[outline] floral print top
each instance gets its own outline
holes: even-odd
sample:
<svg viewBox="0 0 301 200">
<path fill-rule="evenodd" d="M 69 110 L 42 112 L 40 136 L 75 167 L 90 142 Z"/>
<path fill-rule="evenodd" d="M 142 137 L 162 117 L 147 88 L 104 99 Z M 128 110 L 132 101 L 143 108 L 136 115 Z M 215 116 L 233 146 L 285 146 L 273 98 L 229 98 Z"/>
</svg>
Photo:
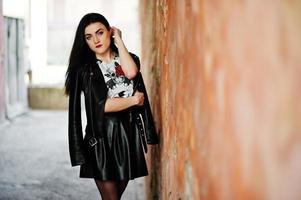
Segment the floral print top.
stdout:
<svg viewBox="0 0 301 200">
<path fill-rule="evenodd" d="M 133 80 L 130 80 L 125 76 L 120 64 L 120 59 L 118 54 L 114 53 L 114 57 L 111 62 L 107 63 L 103 62 L 102 61 L 97 59 L 97 63 L 101 70 L 108 89 L 108 96 L 109 98 L 120 97 L 124 98 L 132 96 L 133 92 Z"/>
</svg>

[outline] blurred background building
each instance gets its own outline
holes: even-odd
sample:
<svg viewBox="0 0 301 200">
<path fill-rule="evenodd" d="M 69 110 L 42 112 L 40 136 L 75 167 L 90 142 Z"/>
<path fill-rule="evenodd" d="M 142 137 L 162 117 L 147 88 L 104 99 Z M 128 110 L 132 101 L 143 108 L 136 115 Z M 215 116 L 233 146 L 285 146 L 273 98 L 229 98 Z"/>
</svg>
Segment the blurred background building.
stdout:
<svg viewBox="0 0 301 200">
<path fill-rule="evenodd" d="M 62 90 L 66 68 L 75 33 L 76 28 L 82 16 L 90 12 L 97 12 L 103 14 L 108 20 L 111 26 L 115 26 L 121 29 L 124 40 L 128 50 L 140 55 L 140 31 L 138 9 L 138 0 L 120 1 L 110 1 L 110 3 L 104 0 L 89 0 L 88 2 L 83 0 L 2 0 L 1 34 L 2 60 L 1 68 L 2 72 L 1 81 L 1 87 L 3 92 L 1 92 L 0 122 L 4 122 L 6 118 L 11 118 L 25 111 L 28 106 L 32 108 L 57 109 L 65 109 L 67 106 L 67 98 L 63 95 Z"/>
<path fill-rule="evenodd" d="M 9 9 L 5 9 L 10 1 L 1 3 L 1 20 L 1 31 L 0 35 L 1 41 L 1 64 L 0 62 L 1 75 L 0 82 L 1 90 L 0 103 L 1 101 L 0 112 L 0 123 L 5 123 L 6 119 L 15 117 L 17 115 L 23 112 L 27 109 L 27 89 L 25 83 L 25 65 L 26 60 L 25 51 L 25 36 L 24 5 L 22 1 L 19 7 L 15 7 L 13 11 Z"/>
</svg>

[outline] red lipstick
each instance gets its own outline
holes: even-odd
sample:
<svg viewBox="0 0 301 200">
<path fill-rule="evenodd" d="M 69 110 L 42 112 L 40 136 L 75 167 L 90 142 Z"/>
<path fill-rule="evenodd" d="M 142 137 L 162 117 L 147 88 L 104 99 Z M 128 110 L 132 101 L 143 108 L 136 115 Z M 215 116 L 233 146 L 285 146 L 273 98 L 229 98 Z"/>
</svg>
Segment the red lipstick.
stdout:
<svg viewBox="0 0 301 200">
<path fill-rule="evenodd" d="M 95 46 L 97 47 L 95 48 L 99 48 L 103 45 L 100 44 Z"/>
</svg>

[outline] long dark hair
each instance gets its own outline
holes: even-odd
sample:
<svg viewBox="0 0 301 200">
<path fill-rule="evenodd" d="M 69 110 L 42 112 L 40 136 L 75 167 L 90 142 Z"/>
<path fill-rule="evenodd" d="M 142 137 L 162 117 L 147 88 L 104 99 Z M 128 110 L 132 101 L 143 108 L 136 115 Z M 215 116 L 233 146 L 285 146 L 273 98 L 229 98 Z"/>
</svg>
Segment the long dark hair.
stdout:
<svg viewBox="0 0 301 200">
<path fill-rule="evenodd" d="M 92 23 L 99 22 L 103 24 L 108 30 L 110 30 L 110 26 L 108 21 L 107 20 L 103 15 L 96 13 L 88 13 L 81 19 L 79 24 L 77 28 L 73 44 L 72 49 L 70 54 L 68 67 L 66 72 L 65 89 L 65 95 L 69 95 L 71 88 L 74 87 L 76 75 L 77 71 L 83 67 L 87 64 L 95 62 L 96 56 L 95 58 L 95 53 L 90 49 L 85 39 L 85 28 Z M 110 45 L 111 50 L 117 53 L 118 53 L 118 50 L 113 41 L 112 35 L 110 39 L 111 40 Z"/>
</svg>

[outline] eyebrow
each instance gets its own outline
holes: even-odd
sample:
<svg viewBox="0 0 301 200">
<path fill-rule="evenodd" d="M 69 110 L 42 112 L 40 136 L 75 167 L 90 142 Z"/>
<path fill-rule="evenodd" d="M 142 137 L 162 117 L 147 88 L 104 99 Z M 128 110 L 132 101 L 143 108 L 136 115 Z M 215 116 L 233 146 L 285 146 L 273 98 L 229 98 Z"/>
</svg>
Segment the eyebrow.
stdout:
<svg viewBox="0 0 301 200">
<path fill-rule="evenodd" d="M 97 32 L 102 31 L 105 30 L 103 28 L 99 28 L 95 33 L 99 33 Z M 90 35 L 92 34 L 88 33 L 86 34 L 84 35 L 86 36 Z"/>
</svg>

